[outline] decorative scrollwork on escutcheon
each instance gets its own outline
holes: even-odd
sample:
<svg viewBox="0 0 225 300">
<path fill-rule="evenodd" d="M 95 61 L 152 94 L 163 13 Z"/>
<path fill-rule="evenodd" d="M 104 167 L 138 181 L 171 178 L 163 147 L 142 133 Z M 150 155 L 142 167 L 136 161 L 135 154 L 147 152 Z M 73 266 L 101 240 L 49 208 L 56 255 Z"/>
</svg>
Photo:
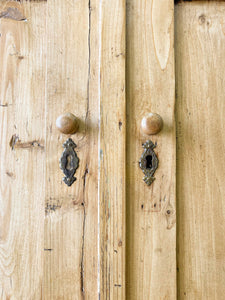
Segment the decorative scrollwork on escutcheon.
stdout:
<svg viewBox="0 0 225 300">
<path fill-rule="evenodd" d="M 154 151 L 154 149 L 156 146 L 152 141 L 148 140 L 147 142 L 143 144 L 144 151 L 139 161 L 139 165 L 145 176 L 143 178 L 144 181 L 149 187 L 155 179 L 155 177 L 153 176 L 155 172 L 158 167 L 158 159 Z"/>
<path fill-rule="evenodd" d="M 65 148 L 61 157 L 60 162 L 60 167 L 65 175 L 65 176 L 63 179 L 64 182 L 69 186 L 70 186 L 76 181 L 76 177 L 74 177 L 74 176 L 79 165 L 79 159 L 74 149 L 76 146 L 76 145 L 70 137 L 63 145 L 64 149 Z"/>
</svg>

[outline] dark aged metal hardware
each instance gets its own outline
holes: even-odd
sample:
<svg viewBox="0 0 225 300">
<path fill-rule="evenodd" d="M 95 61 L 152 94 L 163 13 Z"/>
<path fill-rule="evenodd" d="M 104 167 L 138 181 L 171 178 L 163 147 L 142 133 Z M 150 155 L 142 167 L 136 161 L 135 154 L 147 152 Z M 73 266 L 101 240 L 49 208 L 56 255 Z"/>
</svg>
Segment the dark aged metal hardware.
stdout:
<svg viewBox="0 0 225 300">
<path fill-rule="evenodd" d="M 158 166 L 158 159 L 153 149 L 157 146 L 151 141 L 149 139 L 147 142 L 143 144 L 143 148 L 145 149 L 139 161 L 139 165 L 143 172 L 145 176 L 144 175 L 143 179 L 148 186 L 152 185 L 150 184 L 156 179 L 153 176 Z"/>
<path fill-rule="evenodd" d="M 64 176 L 63 180 L 68 186 L 70 186 L 76 181 L 76 177 L 74 177 L 74 175 L 79 165 L 79 159 L 74 149 L 76 146 L 76 145 L 70 137 L 63 145 L 64 149 L 62 156 L 60 160 L 60 167 L 64 173 L 65 174 L 65 178 Z"/>
</svg>

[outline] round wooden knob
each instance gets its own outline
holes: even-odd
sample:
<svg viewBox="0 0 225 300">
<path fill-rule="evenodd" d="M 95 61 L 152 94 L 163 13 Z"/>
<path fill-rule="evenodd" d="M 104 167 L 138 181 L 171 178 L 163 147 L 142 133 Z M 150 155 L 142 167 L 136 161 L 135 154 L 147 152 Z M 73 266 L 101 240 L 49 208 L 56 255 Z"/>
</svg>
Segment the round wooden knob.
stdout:
<svg viewBox="0 0 225 300">
<path fill-rule="evenodd" d="M 78 121 L 76 117 L 71 113 L 68 113 L 61 115 L 57 118 L 56 122 L 56 126 L 59 130 L 61 132 L 65 134 L 72 134 L 77 132 L 79 127 Z"/>
<path fill-rule="evenodd" d="M 160 115 L 159 115 L 155 113 L 149 113 L 143 118 L 141 124 L 141 128 L 142 132 L 148 135 L 153 135 L 158 133 L 162 130 L 163 126 L 163 121 Z"/>
</svg>

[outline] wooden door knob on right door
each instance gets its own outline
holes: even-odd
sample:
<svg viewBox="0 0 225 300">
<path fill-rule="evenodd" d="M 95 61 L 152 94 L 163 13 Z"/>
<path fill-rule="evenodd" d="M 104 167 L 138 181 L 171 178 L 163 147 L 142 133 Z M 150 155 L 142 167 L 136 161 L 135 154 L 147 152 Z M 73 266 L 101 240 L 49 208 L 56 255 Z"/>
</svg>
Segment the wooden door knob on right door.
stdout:
<svg viewBox="0 0 225 300">
<path fill-rule="evenodd" d="M 154 135 L 158 133 L 162 130 L 163 126 L 163 120 L 160 115 L 159 115 L 155 113 L 150 113 L 145 116 L 144 117 L 141 122 L 141 129 L 144 134 L 150 135 Z"/>
</svg>

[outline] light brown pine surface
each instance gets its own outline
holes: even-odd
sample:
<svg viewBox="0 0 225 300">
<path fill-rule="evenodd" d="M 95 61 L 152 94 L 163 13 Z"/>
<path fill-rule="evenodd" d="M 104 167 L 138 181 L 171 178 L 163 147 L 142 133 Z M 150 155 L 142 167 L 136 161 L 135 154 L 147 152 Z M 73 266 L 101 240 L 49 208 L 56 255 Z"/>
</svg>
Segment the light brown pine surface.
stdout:
<svg viewBox="0 0 225 300">
<path fill-rule="evenodd" d="M 125 168 L 126 164 L 125 151 L 126 122 L 125 117 L 126 102 L 125 95 L 125 1 L 117 0 L 110 1 L 103 0 L 101 11 L 101 70 L 100 76 L 101 80 L 100 103 L 100 180 L 99 184 L 100 210 L 100 294 L 101 299 L 125 299 L 125 232 L 126 228 L 125 219 L 125 193 L 126 187 Z"/>
<path fill-rule="evenodd" d="M 44 231 L 44 210 L 45 184 L 44 180 L 45 164 L 45 78 L 46 52 L 46 3 L 35 4 L 26 2 L 22 5 L 16 2 L 1 1 L 0 10 L 1 19 L 0 24 L 0 124 L 0 162 L 1 166 L 0 195 L 0 299 L 40 299 L 42 292 L 42 284 L 44 243 L 43 239 Z"/>
<path fill-rule="evenodd" d="M 1 159 L 6 162 L 1 165 L 2 242 L 1 263 L 1 299 L 97 299 L 100 291 L 102 299 L 109 297 L 121 299 L 125 298 L 125 197 L 125 64 L 125 3 L 118 1 L 66 1 L 50 0 L 48 1 L 28 2 L 2 1 L 0 6 L 1 20 L 1 67 L 2 71 L 1 90 Z M 72 137 L 76 144 L 80 164 L 76 174 L 77 180 L 69 189 L 62 181 L 63 174 L 59 167 L 59 159 L 63 151 L 62 144 L 69 137 L 58 132 L 55 127 L 55 119 L 64 112 L 73 112 L 80 120 L 80 132 Z M 110 218 L 105 221 L 105 207 L 111 202 L 108 210 Z M 101 163 L 99 155 L 98 146 L 102 146 Z M 99 135 L 100 116 L 102 129 Z M 104 234 L 99 240 L 99 231 Z M 116 152 L 118 145 L 122 150 Z M 99 176 L 101 183 L 98 190 Z M 104 78 L 100 84 L 100 77 Z"/>
<path fill-rule="evenodd" d="M 174 5 L 172 0 L 161 1 L 127 0 L 127 24 L 126 41 L 127 61 L 126 65 L 127 115 L 127 166 L 126 170 L 127 176 L 127 200 L 127 232 L 126 269 L 127 299 L 131 300 L 138 299 L 176 299 L 176 219 L 175 182 L 175 128 L 174 117 L 175 89 L 174 58 L 174 29 L 173 25 Z M 143 174 L 138 164 L 139 159 L 143 151 L 142 144 L 149 139 L 158 144 L 155 150 L 159 160 L 159 166 L 155 173 L 155 180 L 149 188 L 142 179 Z M 164 121 L 164 128 L 158 135 L 149 137 L 140 133 L 141 120 L 147 112 L 154 112 L 160 114 Z"/>
<path fill-rule="evenodd" d="M 225 3 L 206 3 L 200 2 L 180 4 L 176 6 L 175 24 L 176 48 L 176 88 L 177 92 L 176 109 L 177 135 L 177 182 L 178 226 L 178 299 L 199 299 L 213 299 L 220 300 L 224 299 L 225 289 L 225 262 L 224 258 L 225 248 L 224 232 L 225 228 L 225 199 L 225 170 L 224 166 L 225 140 L 225 97 L 225 61 L 224 57 L 225 49 Z"/>
<path fill-rule="evenodd" d="M 98 94 L 95 87 L 91 91 L 91 84 L 98 85 L 98 80 L 92 77 L 93 72 L 98 72 L 98 64 L 91 57 L 91 41 L 90 31 L 92 19 L 88 1 L 72 1 L 51 0 L 47 1 L 47 63 L 46 86 L 46 163 L 45 232 L 44 281 L 44 298 L 49 299 L 92 299 L 97 298 L 98 238 L 98 152 Z M 77 181 L 69 188 L 62 180 L 64 175 L 59 167 L 59 159 L 63 151 L 62 145 L 69 136 L 61 134 L 56 129 L 55 122 L 58 116 L 69 111 L 79 118 L 80 127 L 79 132 L 71 137 L 77 145 L 76 149 L 79 159 L 79 167 L 75 175 Z M 95 32 L 92 38 L 96 38 Z"/>
<path fill-rule="evenodd" d="M 0 11 L 1 94 L 0 99 L 1 143 L 1 194 L 0 293 L 2 299 L 97 299 L 99 290 L 103 299 L 125 299 L 125 187 L 127 191 L 127 206 L 126 299 L 176 299 L 175 242 L 175 158 L 174 107 L 173 12 L 173 3 L 169 1 L 160 2 L 128 0 L 127 5 L 127 103 L 125 109 L 125 3 L 120 1 L 109 2 L 105 1 L 67 1 L 51 0 L 34 2 L 1 1 Z M 223 236 L 224 220 L 223 216 L 224 174 L 222 166 L 224 114 L 223 103 L 224 86 L 223 82 L 224 24 L 224 3 L 177 4 L 176 15 L 176 30 L 178 167 L 177 165 L 179 223 L 178 246 L 178 299 L 222 299 L 224 292 Z M 62 144 L 68 136 L 59 134 L 55 127 L 55 119 L 65 111 L 71 111 L 80 118 L 80 132 L 73 137 L 81 164 L 76 174 L 77 181 L 70 189 L 61 182 L 63 176 L 58 163 L 63 150 Z M 143 175 L 137 164 L 143 151 L 141 144 L 149 138 L 140 134 L 140 120 L 147 111 L 154 111 L 161 115 L 165 123 L 163 131 L 151 139 L 157 143 L 156 151 L 160 164 L 155 174 L 156 180 L 149 189 L 142 180 Z M 127 135 L 127 158 L 125 154 L 125 131 Z M 101 128 L 99 136 L 99 115 L 101 119 Z M 126 131 L 125 110 L 127 110 L 127 127 Z M 101 150 L 98 154 L 98 137 Z M 98 254 L 98 231 L 100 246 Z"/>
</svg>

